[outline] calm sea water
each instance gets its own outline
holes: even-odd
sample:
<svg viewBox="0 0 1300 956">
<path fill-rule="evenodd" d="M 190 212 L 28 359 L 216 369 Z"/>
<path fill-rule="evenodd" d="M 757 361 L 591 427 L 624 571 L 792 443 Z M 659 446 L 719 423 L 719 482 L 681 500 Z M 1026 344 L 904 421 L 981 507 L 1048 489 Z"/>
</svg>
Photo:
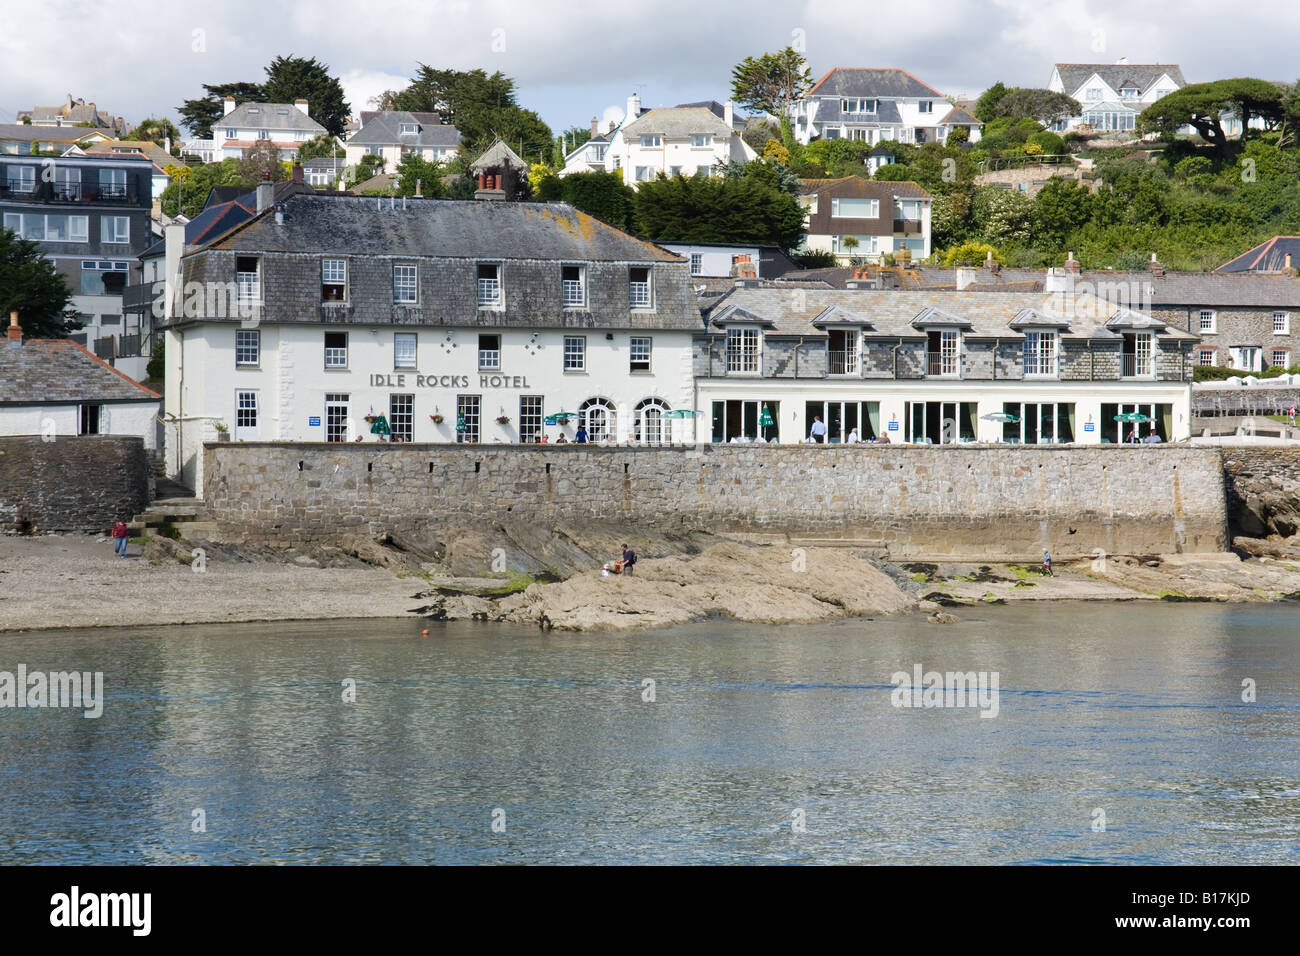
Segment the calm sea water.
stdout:
<svg viewBox="0 0 1300 956">
<path fill-rule="evenodd" d="M 105 709 L 97 721 L 67 710 L 0 710 L 0 863 L 508 863 L 513 862 L 1300 863 L 1300 635 L 1296 607 L 1141 604 L 1012 606 L 962 611 L 959 625 L 932 625 L 915 616 L 798 627 L 753 627 L 724 622 L 630 635 L 541 633 L 481 624 L 432 625 L 426 640 L 417 621 L 200 626 L 0 635 L 0 670 L 99 670 L 105 673 Z M 917 664 L 928 670 L 997 671 L 1000 714 L 989 720 L 970 710 L 892 707 L 889 675 Z M 1240 699 L 1246 678 L 1256 681 L 1258 701 Z M 345 680 L 356 681 L 356 702 L 343 702 Z M 203 809 L 206 832 L 193 832 L 194 810 Z"/>
</svg>

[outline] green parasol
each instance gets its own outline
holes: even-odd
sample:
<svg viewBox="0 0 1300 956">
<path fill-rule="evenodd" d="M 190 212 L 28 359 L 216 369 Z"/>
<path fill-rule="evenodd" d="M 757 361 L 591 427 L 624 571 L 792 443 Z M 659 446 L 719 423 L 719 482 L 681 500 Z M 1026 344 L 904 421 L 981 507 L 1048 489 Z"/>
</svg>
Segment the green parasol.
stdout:
<svg viewBox="0 0 1300 956">
<path fill-rule="evenodd" d="M 376 416 L 371 425 L 370 433 L 386 436 L 391 435 L 391 430 L 385 416 L 381 414 Z"/>
<path fill-rule="evenodd" d="M 465 418 L 463 414 L 458 414 L 455 430 L 459 433 L 463 433 L 467 431 L 467 426 Z"/>
<path fill-rule="evenodd" d="M 1005 423 L 1020 423 L 1020 418 L 1014 414 L 1003 412 L 994 412 L 980 416 L 980 419 Z"/>
<path fill-rule="evenodd" d="M 766 428 L 771 427 L 775 424 L 771 414 L 766 405 L 762 405 L 759 422 L 760 427 Z"/>
<path fill-rule="evenodd" d="M 692 418 L 700 413 L 696 410 L 684 409 L 665 411 L 661 417 L 667 419 L 683 419 Z"/>
<path fill-rule="evenodd" d="M 1113 419 L 1118 422 L 1149 422 L 1153 419 L 1146 414 L 1135 412 L 1116 414 Z"/>
<path fill-rule="evenodd" d="M 569 419 L 577 417 L 577 412 L 570 412 L 562 411 L 547 415 L 544 419 L 544 423 L 550 425 L 563 424 Z"/>
</svg>

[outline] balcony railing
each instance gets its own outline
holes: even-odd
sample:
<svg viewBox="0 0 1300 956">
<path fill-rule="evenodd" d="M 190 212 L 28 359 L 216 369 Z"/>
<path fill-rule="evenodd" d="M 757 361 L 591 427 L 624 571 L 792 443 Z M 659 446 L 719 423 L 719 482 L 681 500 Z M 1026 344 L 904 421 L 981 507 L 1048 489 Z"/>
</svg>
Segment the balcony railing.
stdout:
<svg viewBox="0 0 1300 956">
<path fill-rule="evenodd" d="M 500 350 L 486 349 L 480 349 L 478 352 L 478 366 L 480 370 L 496 370 L 500 368 Z"/>
<path fill-rule="evenodd" d="M 893 219 L 893 229 L 894 233 L 900 233 L 906 235 L 916 235 L 922 233 L 922 224 L 920 220 L 916 219 Z"/>
<path fill-rule="evenodd" d="M 959 356 L 955 354 L 927 352 L 927 375 L 941 377 L 959 377 L 961 368 Z"/>
<path fill-rule="evenodd" d="M 856 351 L 828 351 L 828 375 L 852 375 L 858 373 L 858 355 Z"/>
<path fill-rule="evenodd" d="M 139 194 L 125 185 L 66 182 L 25 181 L 18 179 L 8 178 L 0 181 L 0 198 L 15 201 L 99 204 L 136 204 Z"/>
<path fill-rule="evenodd" d="M 1126 378 L 1135 377 L 1155 377 L 1155 367 L 1153 357 L 1147 356 L 1140 356 L 1133 354 L 1122 354 L 1121 359 L 1121 376 Z"/>
</svg>

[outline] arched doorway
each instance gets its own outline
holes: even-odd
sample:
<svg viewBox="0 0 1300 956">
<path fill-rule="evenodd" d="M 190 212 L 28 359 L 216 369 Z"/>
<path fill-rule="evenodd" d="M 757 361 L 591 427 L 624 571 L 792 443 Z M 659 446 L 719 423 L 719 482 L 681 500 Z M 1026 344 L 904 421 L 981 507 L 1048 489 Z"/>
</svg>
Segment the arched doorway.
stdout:
<svg viewBox="0 0 1300 956">
<path fill-rule="evenodd" d="M 647 398 L 636 404 L 633 417 L 634 441 L 652 445 L 672 443 L 671 420 L 662 418 L 664 414 L 670 410 L 668 403 L 658 398 Z"/>
<path fill-rule="evenodd" d="M 606 440 L 613 441 L 616 437 L 616 414 L 614 404 L 605 398 L 592 398 L 583 402 L 579 407 L 579 423 L 586 430 L 589 442 L 595 443 Z"/>
</svg>

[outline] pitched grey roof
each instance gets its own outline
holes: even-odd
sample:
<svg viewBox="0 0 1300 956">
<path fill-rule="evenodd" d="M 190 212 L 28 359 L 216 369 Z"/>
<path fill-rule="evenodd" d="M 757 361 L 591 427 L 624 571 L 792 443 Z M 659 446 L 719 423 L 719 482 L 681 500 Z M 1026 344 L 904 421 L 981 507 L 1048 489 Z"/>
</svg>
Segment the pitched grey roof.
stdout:
<svg viewBox="0 0 1300 956">
<path fill-rule="evenodd" d="M 528 203 L 415 199 L 391 201 L 385 198 L 326 195 L 297 195 L 283 203 L 284 222 L 278 225 L 269 210 L 214 244 L 211 248 L 257 252 L 301 252 L 367 255 L 411 255 L 459 258 L 588 260 L 626 262 L 683 262 L 680 257 L 651 243 L 633 237 L 563 203 Z"/>
<path fill-rule="evenodd" d="M 813 96 L 892 97 L 901 98 L 926 98 L 943 96 L 937 90 L 922 82 L 905 70 L 894 68 L 834 68 L 813 86 L 808 95 Z"/>
<path fill-rule="evenodd" d="M 884 125 L 900 125 L 901 118 L 896 101 L 882 100 L 877 103 L 877 111 L 873 114 L 849 114 L 854 122 L 872 122 Z M 842 112 L 839 97 L 822 99 L 818 107 L 815 119 L 815 123 L 836 122 L 846 119 Z"/>
<path fill-rule="evenodd" d="M 1186 84 L 1179 66 L 1175 64 L 1076 64 L 1058 63 L 1054 65 L 1059 73 L 1067 95 L 1072 95 L 1095 73 L 1113 89 L 1117 91 L 1124 87 L 1134 87 L 1144 93 L 1156 84 L 1162 75 L 1168 75 L 1180 88 Z"/>
<path fill-rule="evenodd" d="M 800 195 L 808 196 L 822 193 L 831 187 L 846 183 L 859 187 L 862 195 L 869 198 L 890 198 L 894 197 L 928 199 L 933 197 L 917 183 L 912 181 L 869 180 L 862 177 L 849 176 L 829 179 L 801 179 Z"/>
<path fill-rule="evenodd" d="M 918 337 L 926 326 L 958 325 L 976 336 L 1020 337 L 1026 309 L 1042 314 L 1067 337 L 1114 338 L 1118 329 L 1142 328 L 1154 330 L 1160 340 L 1197 341 L 1200 337 L 1114 306 L 1089 295 L 1062 296 L 1045 293 L 1002 292 L 823 290 L 810 283 L 801 296 L 792 296 L 788 287 L 739 288 L 708 308 L 705 318 L 714 331 L 731 322 L 733 310 L 743 310 L 744 320 L 768 322 L 778 334 L 821 335 L 816 323 L 831 310 L 839 309 L 862 316 L 870 325 L 866 336 Z"/>
<path fill-rule="evenodd" d="M 161 396 L 119 372 L 75 342 L 64 339 L 29 339 L 16 346 L 8 342 L 0 342 L 0 404 L 52 404 L 91 401 L 157 401 Z"/>
<path fill-rule="evenodd" d="M 324 127 L 304 113 L 295 104 L 271 103 L 246 103 L 238 105 L 235 110 L 213 122 L 214 133 L 219 129 L 231 128 L 268 129 L 303 131 L 316 135 L 326 132 Z"/>
<path fill-rule="evenodd" d="M 302 163 L 304 170 L 327 170 L 336 171 L 341 170 L 346 167 L 347 163 L 345 158 L 341 157 L 318 157 Z"/>
<path fill-rule="evenodd" d="M 650 134 L 657 134 L 677 138 L 681 138 L 696 134 L 711 134 L 730 138 L 734 130 L 707 108 L 684 108 L 674 107 L 652 109 L 624 127 L 625 136 L 634 137 Z"/>
<path fill-rule="evenodd" d="M 98 133 L 102 135 L 108 134 L 108 130 L 69 126 L 59 127 L 34 126 L 22 124 L 0 124 L 0 139 L 49 142 L 61 142 L 72 143 L 86 136 Z"/>
<path fill-rule="evenodd" d="M 420 120 L 420 116 L 437 118 L 437 114 L 417 114 L 401 111 L 370 113 L 361 129 L 347 140 L 348 145 L 403 145 L 446 148 L 459 146 L 461 138 L 459 131 L 453 126 L 447 126 Z M 401 134 L 400 129 L 402 124 L 416 124 L 417 134 Z"/>
<path fill-rule="evenodd" d="M 1286 268 L 1286 257 L 1290 254 L 1292 267 L 1300 269 L 1300 236 L 1276 236 L 1236 257 L 1217 268 L 1215 272 L 1220 274 L 1251 272 L 1276 273 Z"/>
<path fill-rule="evenodd" d="M 982 122 L 965 110 L 954 106 L 945 117 L 941 120 L 939 125 L 944 125 L 983 126 Z"/>
<path fill-rule="evenodd" d="M 506 144 L 498 138 L 492 146 L 474 161 L 469 168 L 474 172 L 502 166 L 511 166 L 525 174 L 529 172 L 529 166 Z"/>
</svg>

